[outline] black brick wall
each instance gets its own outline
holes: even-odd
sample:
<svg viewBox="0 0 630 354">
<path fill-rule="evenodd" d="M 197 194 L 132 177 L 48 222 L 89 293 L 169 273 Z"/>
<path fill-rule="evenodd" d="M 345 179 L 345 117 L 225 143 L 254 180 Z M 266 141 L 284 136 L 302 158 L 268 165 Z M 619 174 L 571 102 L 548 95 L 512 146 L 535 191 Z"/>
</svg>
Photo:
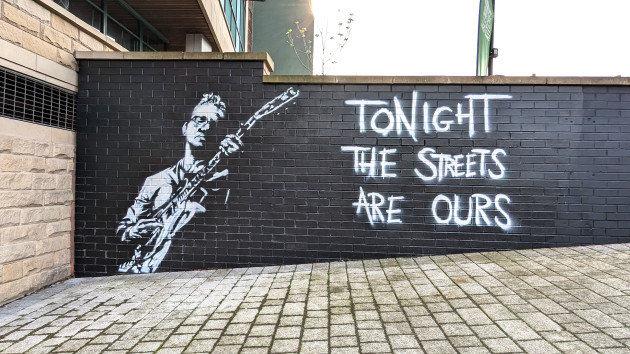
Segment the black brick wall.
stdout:
<svg viewBox="0 0 630 354">
<path fill-rule="evenodd" d="M 300 96 L 276 113 L 262 118 L 243 138 L 244 150 L 222 160 L 220 167 L 229 169 L 229 176 L 215 183 L 221 190 L 205 204 L 206 212 L 193 218 L 176 236 L 159 271 L 291 263 L 571 245 L 630 242 L 630 87 L 615 86 L 435 85 L 364 85 L 295 84 Z M 227 117 L 211 130 L 208 156 L 213 155 L 219 142 L 267 102 L 286 90 L 291 84 L 262 84 L 262 62 L 178 61 L 81 61 L 77 159 L 75 266 L 77 275 L 112 274 L 130 257 L 130 246 L 116 237 L 116 229 L 146 178 L 176 163 L 185 153 L 181 128 L 204 93 L 213 92 L 220 95 L 227 105 Z M 470 157 L 476 176 L 423 181 L 414 170 L 427 175 L 432 171 L 417 155 L 426 147 L 443 154 L 464 155 L 450 171 L 466 172 L 466 155 L 474 149 L 500 150 L 495 161 L 487 155 L 485 176 L 479 177 L 480 153 Z M 510 99 L 490 99 L 488 106 L 489 132 L 484 131 L 484 100 L 474 100 L 475 132 L 471 138 L 467 118 L 443 132 L 424 132 L 424 103 L 428 103 L 430 120 L 437 107 L 449 107 L 453 112 L 444 111 L 438 121 L 455 120 L 458 105 L 468 114 L 470 94 L 510 95 Z M 398 136 L 395 123 L 387 137 L 374 131 L 370 122 L 376 110 L 387 107 L 396 121 L 395 96 L 406 116 L 411 119 L 413 91 L 417 92 L 415 141 L 404 128 Z M 375 178 L 354 171 L 354 153 L 341 147 L 377 148 L 377 158 L 383 149 L 397 149 L 386 155 L 392 177 L 382 178 L 379 164 Z M 456 194 L 460 200 L 460 218 L 466 219 L 471 195 L 485 213 L 473 212 L 470 224 L 438 223 L 431 206 L 441 194 L 453 205 Z M 393 196 L 391 222 L 380 222 L 378 212 L 370 225 L 364 204 L 357 212 L 360 190 L 364 190 L 368 203 L 379 194 L 385 200 L 379 209 L 387 221 L 388 197 Z M 381 100 L 385 104 L 365 107 L 365 132 L 360 132 L 359 105 L 347 104 L 347 100 Z M 436 203 L 437 219 L 448 219 L 445 201 Z M 385 129 L 389 122 L 385 111 L 375 120 L 377 129 Z M 504 178 L 492 179 L 489 172 L 498 174 L 504 166 Z M 509 217 L 512 226 L 500 228 Z M 226 205 L 224 191 L 231 191 Z"/>
</svg>

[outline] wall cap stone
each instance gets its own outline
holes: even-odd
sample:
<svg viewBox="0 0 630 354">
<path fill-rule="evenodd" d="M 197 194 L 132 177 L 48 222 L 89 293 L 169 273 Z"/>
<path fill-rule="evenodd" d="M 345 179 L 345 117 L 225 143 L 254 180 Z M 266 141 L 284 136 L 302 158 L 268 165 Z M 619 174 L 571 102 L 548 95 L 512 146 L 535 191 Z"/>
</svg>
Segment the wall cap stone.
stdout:
<svg viewBox="0 0 630 354">
<path fill-rule="evenodd" d="M 266 72 L 272 72 L 274 68 L 274 63 L 268 53 L 264 52 L 228 52 L 224 53 L 216 52 L 111 52 L 89 51 L 76 51 L 74 57 L 78 60 L 214 60 L 237 61 L 260 61 L 264 62 Z"/>
<path fill-rule="evenodd" d="M 263 83 L 319 84 L 454 84 L 477 85 L 607 85 L 630 86 L 630 77 L 555 77 L 533 76 L 505 76 L 497 75 L 481 77 L 473 76 L 342 76 L 320 75 L 264 75 Z M 214 52 L 117 52 L 79 51 L 75 53 L 76 60 L 215 60 L 238 61 L 264 61 L 266 74 L 274 70 L 274 62 L 267 52 L 228 52 L 224 53 Z"/>
<path fill-rule="evenodd" d="M 484 77 L 468 76 L 321 76 L 299 75 L 279 75 L 269 76 L 263 76 L 263 83 L 319 84 L 455 84 L 478 85 L 609 85 L 630 86 L 630 77 L 553 77 L 531 76 L 527 77 L 513 76 L 488 76 Z"/>
</svg>

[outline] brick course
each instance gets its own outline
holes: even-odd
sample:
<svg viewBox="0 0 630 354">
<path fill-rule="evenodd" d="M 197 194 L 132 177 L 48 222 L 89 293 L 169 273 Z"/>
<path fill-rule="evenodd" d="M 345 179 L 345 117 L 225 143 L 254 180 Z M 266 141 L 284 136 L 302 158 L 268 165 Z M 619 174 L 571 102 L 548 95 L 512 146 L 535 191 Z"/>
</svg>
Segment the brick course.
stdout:
<svg viewBox="0 0 630 354">
<path fill-rule="evenodd" d="M 243 152 L 223 159 L 230 176 L 217 185 L 230 191 L 228 203 L 222 198 L 205 202 L 207 212 L 192 219 L 175 238 L 161 270 L 171 270 L 295 263 L 506 249 L 627 242 L 630 235 L 630 153 L 627 137 L 630 132 L 630 86 L 458 84 L 364 84 L 262 83 L 262 63 L 230 61 L 81 60 L 77 170 L 76 269 L 78 275 L 112 274 L 129 255 L 129 247 L 115 236 L 115 230 L 146 178 L 176 163 L 185 154 L 181 127 L 204 92 L 218 93 L 227 104 L 227 118 L 213 128 L 208 144 L 212 150 L 226 134 L 233 133 L 259 108 L 291 86 L 301 91 L 299 97 L 278 114 L 264 117 L 245 135 Z M 364 156 L 369 162 L 372 146 L 379 161 L 384 157 L 389 165 L 376 164 L 374 176 L 355 168 L 354 156 Z M 438 153 L 449 158 L 445 178 L 420 179 L 431 175 L 432 169 L 418 154 L 440 169 Z M 416 128 L 413 136 L 397 117 L 397 103 L 407 120 L 411 119 L 414 96 L 416 101 Z M 484 122 L 484 94 L 510 96 L 489 100 L 487 131 Z M 366 105 L 362 132 L 360 105 L 352 100 L 372 100 L 373 105 Z M 469 125 L 470 95 L 475 95 L 474 128 Z M 434 124 L 432 117 L 438 107 L 449 107 L 441 112 Z M 463 124 L 456 122 L 460 104 Z M 467 218 L 469 205 L 475 209 Z M 481 168 L 484 153 L 486 168 Z"/>
</svg>

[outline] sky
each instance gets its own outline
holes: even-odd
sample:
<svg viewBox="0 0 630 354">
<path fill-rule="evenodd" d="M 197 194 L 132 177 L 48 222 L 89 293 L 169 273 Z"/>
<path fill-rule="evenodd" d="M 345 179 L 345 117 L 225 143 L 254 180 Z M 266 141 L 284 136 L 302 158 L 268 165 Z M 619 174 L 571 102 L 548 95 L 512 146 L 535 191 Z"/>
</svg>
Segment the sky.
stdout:
<svg viewBox="0 0 630 354">
<path fill-rule="evenodd" d="M 326 23 L 335 24 L 347 17 L 338 15 L 352 13 L 354 19 L 346 46 L 336 57 L 337 64 L 327 66 L 326 75 L 399 75 L 420 76 L 427 75 L 474 76 L 476 67 L 477 21 L 480 0 L 312 0 L 316 28 L 325 28 Z M 494 47 L 499 49 L 499 56 L 494 61 L 494 74 L 509 76 L 630 76 L 630 52 L 628 18 L 630 14 L 630 0 L 495 0 L 495 30 Z M 316 39 L 314 63 L 321 61 Z M 315 74 L 321 74 L 315 64 Z"/>
</svg>

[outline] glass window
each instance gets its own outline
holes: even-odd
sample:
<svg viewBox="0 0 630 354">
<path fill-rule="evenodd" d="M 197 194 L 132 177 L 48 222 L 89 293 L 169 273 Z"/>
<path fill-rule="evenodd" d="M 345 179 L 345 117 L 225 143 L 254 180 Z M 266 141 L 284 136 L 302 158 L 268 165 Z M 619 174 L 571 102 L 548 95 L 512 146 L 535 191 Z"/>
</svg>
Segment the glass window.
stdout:
<svg viewBox="0 0 630 354">
<path fill-rule="evenodd" d="M 106 35 L 110 39 L 121 45 L 128 50 L 133 51 L 163 51 L 168 49 L 168 44 L 159 39 L 160 35 L 154 33 L 141 23 L 146 20 L 138 18 L 121 6 L 118 1 L 106 0 L 54 0 L 60 5 L 82 20 Z"/>
<path fill-rule="evenodd" d="M 65 8 L 69 10 L 73 14 L 96 29 L 102 32 L 102 11 L 95 7 L 90 5 L 87 1 L 71 1 L 68 3 L 62 4 L 62 6 L 66 5 Z"/>
<path fill-rule="evenodd" d="M 223 0 L 222 3 L 228 26 L 236 51 L 240 52 L 244 51 L 245 45 L 245 25 L 246 11 L 245 0 Z"/>
</svg>

